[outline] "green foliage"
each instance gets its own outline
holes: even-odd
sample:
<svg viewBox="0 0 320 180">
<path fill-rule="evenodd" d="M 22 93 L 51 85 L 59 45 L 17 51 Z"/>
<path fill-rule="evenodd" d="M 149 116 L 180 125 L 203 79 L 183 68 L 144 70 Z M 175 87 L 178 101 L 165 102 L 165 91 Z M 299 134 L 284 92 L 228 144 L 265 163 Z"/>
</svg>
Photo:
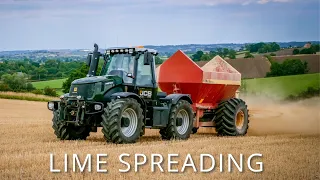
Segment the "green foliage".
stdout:
<svg viewBox="0 0 320 180">
<path fill-rule="evenodd" d="M 56 90 L 47 86 L 47 87 L 44 88 L 44 95 L 56 97 L 57 95 L 57 94 Z"/>
<path fill-rule="evenodd" d="M 264 53 L 273 52 L 280 50 L 280 45 L 274 42 L 266 44 L 267 43 L 259 42 L 261 43 L 251 44 L 247 44 L 246 47 L 247 50 L 252 53 L 256 52 L 260 53 Z"/>
<path fill-rule="evenodd" d="M 229 58 L 232 59 L 236 59 L 236 51 L 232 49 L 230 49 L 228 55 Z"/>
<path fill-rule="evenodd" d="M 276 54 L 274 53 L 270 53 L 270 56 L 276 56 Z"/>
<path fill-rule="evenodd" d="M 300 54 L 300 50 L 298 49 L 294 49 L 293 51 L 293 55 L 295 55 Z"/>
<path fill-rule="evenodd" d="M 38 89 L 34 89 L 36 90 L 31 91 L 31 93 L 39 95 L 44 94 L 42 90 Z"/>
<path fill-rule="evenodd" d="M 77 69 L 81 67 L 81 63 L 73 61 L 74 62 L 64 62 L 56 60 L 48 60 L 46 61 L 42 64 L 35 62 L 32 61 L 28 59 L 24 59 L 26 60 L 18 61 L 5 61 L 2 63 L 0 63 L 0 77 L 5 74 L 12 74 L 20 72 L 24 73 L 28 75 L 29 79 L 34 80 L 46 80 L 66 77 L 75 69 Z"/>
<path fill-rule="evenodd" d="M 308 72 L 308 69 L 307 62 L 303 62 L 299 59 L 288 59 L 283 62 L 284 63 L 272 62 L 271 65 L 270 72 L 268 72 L 266 76 L 268 77 L 281 76 L 293 75 L 304 74 Z"/>
<path fill-rule="evenodd" d="M 155 64 L 162 64 L 163 62 L 163 61 L 160 57 L 156 56 L 155 59 Z"/>
<path fill-rule="evenodd" d="M 317 54 L 315 53 L 320 52 L 320 45 L 318 44 L 314 45 L 310 45 L 312 46 L 309 48 L 305 48 L 299 51 L 299 49 L 294 49 L 293 52 L 294 55 L 299 54 Z"/>
<path fill-rule="evenodd" d="M 1 80 L 4 82 L 2 83 L 8 87 L 8 90 L 17 91 L 15 92 L 27 91 L 31 91 L 35 89 L 32 84 L 27 82 L 28 77 L 27 76 L 26 74 L 22 73 L 16 73 L 12 74 L 6 74 L 2 75 Z M 5 87 L 4 89 L 6 89 Z"/>
<path fill-rule="evenodd" d="M 246 52 L 244 58 L 254 58 L 254 57 L 250 52 Z"/>
<path fill-rule="evenodd" d="M 12 91 L 8 85 L 3 83 L 0 83 L 0 91 Z"/>
<path fill-rule="evenodd" d="M 211 55 L 207 53 L 205 55 L 204 53 L 201 57 L 201 61 L 208 61 L 212 59 Z"/>
<path fill-rule="evenodd" d="M 87 74 L 89 70 L 89 67 L 85 64 L 83 62 L 81 68 L 73 71 L 65 82 L 63 82 L 62 88 L 64 93 L 68 93 L 70 89 L 71 83 L 75 80 L 77 79 L 86 77 Z"/>
<path fill-rule="evenodd" d="M 192 60 L 195 61 L 200 61 L 203 54 L 204 54 L 203 51 L 198 51 L 193 55 L 192 56 Z"/>
</svg>

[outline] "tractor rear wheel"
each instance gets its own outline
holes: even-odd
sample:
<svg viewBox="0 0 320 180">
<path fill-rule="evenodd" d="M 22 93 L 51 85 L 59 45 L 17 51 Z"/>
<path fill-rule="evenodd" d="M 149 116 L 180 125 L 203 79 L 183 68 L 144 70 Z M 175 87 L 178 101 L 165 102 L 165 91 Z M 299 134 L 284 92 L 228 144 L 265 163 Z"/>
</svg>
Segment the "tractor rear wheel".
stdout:
<svg viewBox="0 0 320 180">
<path fill-rule="evenodd" d="M 70 124 L 68 125 L 64 123 L 60 122 L 59 117 L 59 110 L 55 110 L 57 111 L 54 111 L 53 123 L 52 127 L 54 130 L 54 132 L 57 137 L 58 138 L 62 140 L 84 140 L 89 136 L 90 132 L 90 127 L 84 126 L 77 126 Z"/>
<path fill-rule="evenodd" d="M 248 113 L 247 106 L 243 100 L 236 98 L 232 98 L 227 101 L 221 102 L 218 106 L 215 115 L 216 115 L 215 119 L 216 129 L 218 135 L 227 136 L 242 136 L 246 134 L 247 132 L 249 120 L 248 119 Z"/>
<path fill-rule="evenodd" d="M 184 100 L 179 100 L 176 105 L 172 106 L 170 111 L 168 123 L 167 127 L 160 129 L 160 132 L 162 139 L 167 140 L 175 139 L 178 140 L 185 140 L 189 138 L 193 127 L 194 114 L 192 109 L 190 103 Z"/>
<path fill-rule="evenodd" d="M 143 111 L 140 104 L 134 99 L 130 98 L 120 99 L 112 100 L 104 110 L 102 117 L 102 123 L 101 121 L 102 128 L 102 132 L 107 142 L 112 142 L 117 144 L 130 143 L 135 143 L 140 137 L 143 132 L 143 117 L 142 113 Z"/>
</svg>

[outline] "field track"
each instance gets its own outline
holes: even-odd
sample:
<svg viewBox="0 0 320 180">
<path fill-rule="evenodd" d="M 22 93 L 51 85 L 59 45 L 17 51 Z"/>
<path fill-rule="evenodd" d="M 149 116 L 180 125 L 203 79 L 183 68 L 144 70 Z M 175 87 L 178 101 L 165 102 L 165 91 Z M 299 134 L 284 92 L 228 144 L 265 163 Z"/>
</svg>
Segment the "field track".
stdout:
<svg viewBox="0 0 320 180">
<path fill-rule="evenodd" d="M 0 179 L 117 179 L 219 179 L 320 179 L 319 167 L 320 137 L 319 133 L 320 125 L 320 98 L 311 99 L 293 104 L 276 103 L 261 99 L 257 100 L 248 98 L 247 102 L 251 113 L 249 133 L 244 137 L 217 137 L 214 130 L 201 129 L 198 134 L 192 135 L 188 141 L 179 141 L 173 142 L 161 141 L 157 130 L 147 130 L 146 135 L 142 137 L 140 141 L 135 144 L 123 145 L 106 144 L 99 129 L 97 133 L 92 133 L 87 141 L 58 141 L 54 135 L 51 126 L 51 112 L 47 110 L 46 103 L 27 101 L 10 100 L 0 99 Z M 209 173 L 194 173 L 190 167 L 183 173 L 168 173 L 166 167 L 167 153 L 176 153 L 180 154 L 178 167 L 180 171 L 187 153 L 191 154 L 198 170 L 199 170 L 199 156 L 203 153 L 210 153 L 216 158 L 221 153 L 225 155 L 229 153 L 238 159 L 241 152 L 246 158 L 253 153 L 262 153 L 264 158 L 260 159 L 264 165 L 264 173 L 253 173 L 244 165 L 244 172 L 240 173 L 233 165 L 234 172 L 230 173 L 226 171 L 221 174 L 219 170 L 219 158 L 216 159 L 216 169 Z M 107 163 L 108 174 L 96 173 L 96 166 L 93 162 L 93 172 L 79 173 L 49 173 L 49 156 L 50 152 L 55 154 L 55 168 L 63 169 L 63 156 L 66 152 L 70 156 L 74 153 L 81 155 L 91 154 L 95 157 L 98 153 L 108 154 Z M 141 168 L 139 174 L 132 171 L 128 173 L 119 173 L 118 168 L 125 169 L 124 165 L 119 163 L 118 156 L 123 153 L 128 153 L 132 156 L 127 160 L 133 167 L 133 154 L 142 153 L 150 157 L 150 153 L 161 153 L 165 160 L 164 166 L 165 174 L 158 171 L 151 173 L 150 163 Z M 258 167 L 253 163 L 252 168 Z M 224 164 L 225 171 L 228 165 Z"/>
</svg>

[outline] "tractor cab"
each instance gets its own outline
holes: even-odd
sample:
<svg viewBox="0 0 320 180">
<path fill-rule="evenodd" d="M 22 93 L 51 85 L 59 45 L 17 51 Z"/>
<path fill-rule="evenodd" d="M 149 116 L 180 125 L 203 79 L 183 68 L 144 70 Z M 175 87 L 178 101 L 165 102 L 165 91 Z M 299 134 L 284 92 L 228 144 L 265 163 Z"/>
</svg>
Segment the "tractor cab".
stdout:
<svg viewBox="0 0 320 180">
<path fill-rule="evenodd" d="M 123 79 L 123 85 L 126 92 L 132 92 L 139 95 L 142 98 L 151 100 L 156 98 L 158 88 L 155 75 L 155 56 L 158 54 L 156 50 L 139 47 L 135 48 L 111 48 L 106 50 L 105 57 L 105 64 L 99 76 L 117 76 Z"/>
</svg>

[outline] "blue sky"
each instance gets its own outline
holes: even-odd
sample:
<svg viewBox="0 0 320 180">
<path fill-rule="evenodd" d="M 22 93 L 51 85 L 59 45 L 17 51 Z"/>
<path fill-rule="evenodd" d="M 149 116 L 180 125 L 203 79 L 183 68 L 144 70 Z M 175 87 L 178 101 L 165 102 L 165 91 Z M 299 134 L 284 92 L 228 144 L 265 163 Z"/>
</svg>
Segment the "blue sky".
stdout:
<svg viewBox="0 0 320 180">
<path fill-rule="evenodd" d="M 101 47 L 120 46 L 143 45 L 190 44 L 235 43 L 267 41 L 298 41 L 319 40 L 319 0 L 314 0 L 0 0 L 0 50 L 54 49 L 77 48 L 92 48 L 94 43 L 98 43 Z"/>
</svg>

